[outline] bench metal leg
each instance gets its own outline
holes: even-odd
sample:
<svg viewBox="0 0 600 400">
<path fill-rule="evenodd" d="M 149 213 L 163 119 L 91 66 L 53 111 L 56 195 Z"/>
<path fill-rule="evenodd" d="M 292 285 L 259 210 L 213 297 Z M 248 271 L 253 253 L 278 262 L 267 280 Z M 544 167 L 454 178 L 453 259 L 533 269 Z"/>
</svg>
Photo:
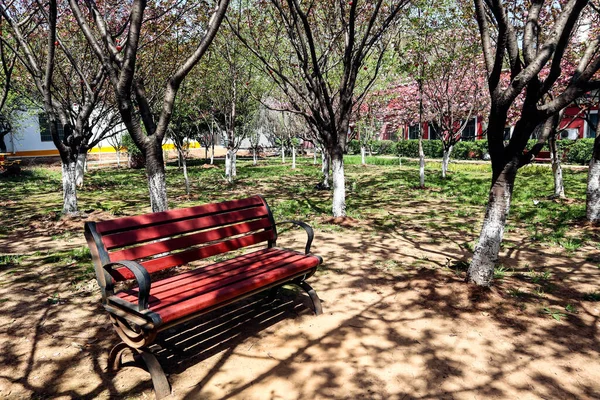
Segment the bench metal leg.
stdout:
<svg viewBox="0 0 600 400">
<path fill-rule="evenodd" d="M 309 284 L 304 281 L 302 281 L 297 283 L 297 285 L 307 292 L 313 304 L 313 308 L 316 316 L 323 314 L 321 302 L 316 292 Z"/>
<path fill-rule="evenodd" d="M 266 298 L 267 304 L 269 304 L 276 300 L 277 297 L 279 293 L 281 286 L 277 286 L 270 289 Z"/>
<path fill-rule="evenodd" d="M 159 400 L 171 394 L 171 388 L 166 376 L 156 357 L 147 349 L 142 348 L 138 349 L 134 349 L 122 341 L 110 351 L 108 359 L 108 372 L 115 372 L 122 367 L 127 366 L 134 366 L 145 370 L 150 373 L 155 393 L 156 399 Z M 129 363 L 123 363 L 122 357 L 127 352 L 133 353 L 134 361 Z"/>
</svg>

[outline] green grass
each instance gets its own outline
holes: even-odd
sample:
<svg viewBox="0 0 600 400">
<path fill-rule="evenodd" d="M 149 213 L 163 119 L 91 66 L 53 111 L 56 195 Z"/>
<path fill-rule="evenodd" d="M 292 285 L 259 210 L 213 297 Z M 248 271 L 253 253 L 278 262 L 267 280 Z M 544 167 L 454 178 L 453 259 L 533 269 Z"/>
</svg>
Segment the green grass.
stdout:
<svg viewBox="0 0 600 400">
<path fill-rule="evenodd" d="M 403 233 L 403 226 L 420 226 L 432 232 L 452 231 L 472 235 L 478 232 L 487 201 L 491 175 L 490 164 L 451 163 L 447 180 L 441 178 L 440 163 L 431 162 L 426 165 L 426 190 L 417 188 L 419 179 L 417 161 L 403 159 L 400 167 L 397 157 L 368 157 L 368 166 L 360 166 L 360 156 L 346 156 L 347 213 L 352 218 L 369 221 L 368 227 L 377 231 Z M 331 211 L 331 192 L 315 190 L 315 184 L 321 180 L 319 164 L 313 165 L 311 157 L 298 159 L 298 169 L 292 170 L 289 163 L 282 164 L 279 159 L 261 160 L 258 166 L 253 166 L 251 161 L 239 160 L 237 180 L 231 185 L 224 180 L 222 160 L 218 161 L 217 168 L 202 168 L 203 160 L 191 160 L 189 168 L 192 196 L 185 196 L 183 175 L 176 165 L 170 164 L 166 168 L 169 203 L 171 207 L 183 207 L 241 197 L 257 193 L 263 193 L 271 206 L 276 219 L 303 219 L 330 231 L 340 230 L 336 226 L 319 224 L 319 217 L 328 217 Z M 521 229 L 528 233 L 530 240 L 560 245 L 570 254 L 588 243 L 596 243 L 597 239 L 588 232 L 576 237 L 571 235 L 572 225 L 584 217 L 586 172 L 567 169 L 564 170 L 565 185 L 570 202 L 558 202 L 546 199 L 552 192 L 552 177 L 550 168 L 534 166 L 522 169 L 517 176 L 507 232 Z M 28 229 L 34 221 L 58 221 L 62 207 L 60 170 L 37 168 L 25 171 L 18 177 L 0 178 L 0 202 L 7 204 L 0 208 L 0 238 L 17 229 Z M 150 211 L 145 174 L 144 170 L 108 168 L 91 170 L 86 176 L 85 185 L 77 194 L 81 211 L 101 210 L 116 216 L 137 214 Z M 472 251 L 472 242 L 464 245 L 468 251 Z M 420 211 L 410 213 L 414 208 Z"/>
</svg>

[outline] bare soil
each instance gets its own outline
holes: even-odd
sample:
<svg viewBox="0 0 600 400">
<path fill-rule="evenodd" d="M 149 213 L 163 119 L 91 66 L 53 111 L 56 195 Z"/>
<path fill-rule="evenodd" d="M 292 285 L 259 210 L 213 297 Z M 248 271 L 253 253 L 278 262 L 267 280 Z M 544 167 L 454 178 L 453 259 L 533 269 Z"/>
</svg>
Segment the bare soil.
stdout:
<svg viewBox="0 0 600 400">
<path fill-rule="evenodd" d="M 429 233 L 416 226 L 399 227 L 384 234 L 342 225 L 332 231 L 317 231 L 312 251 L 325 259 L 324 267 L 310 280 L 323 302 L 324 316 L 314 317 L 303 294 L 291 287 L 270 305 L 259 295 L 162 334 L 155 349 L 170 379 L 173 399 L 539 399 L 600 399 L 600 334 L 600 302 L 583 301 L 584 294 L 598 290 L 600 254 L 596 248 L 581 248 L 575 254 L 525 241 L 515 232 L 508 233 L 501 260 L 510 271 L 490 290 L 477 289 L 464 283 L 464 262 L 469 255 L 461 244 L 475 239 L 444 231 Z M 37 253 L 19 265 L 0 265 L 0 399 L 154 398 L 148 373 L 128 367 L 111 376 L 105 372 L 108 350 L 118 341 L 101 306 L 94 280 L 75 283 L 66 278 L 77 265 L 54 265 L 44 257 L 44 251 L 83 247 L 82 221 L 45 221 L 32 232 L 0 239 L 0 253 Z M 282 235 L 280 246 L 302 249 L 304 236 L 295 231 Z M 73 235 L 56 238 L 46 232 L 49 226 L 54 233 L 77 229 Z"/>
</svg>

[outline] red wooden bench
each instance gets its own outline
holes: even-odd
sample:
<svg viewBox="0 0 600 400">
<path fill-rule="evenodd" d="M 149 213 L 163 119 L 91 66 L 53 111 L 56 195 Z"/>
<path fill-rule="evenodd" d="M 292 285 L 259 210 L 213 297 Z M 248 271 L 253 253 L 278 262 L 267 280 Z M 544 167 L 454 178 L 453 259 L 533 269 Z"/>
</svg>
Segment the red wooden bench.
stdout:
<svg viewBox="0 0 600 400">
<path fill-rule="evenodd" d="M 322 314 L 321 302 L 315 292 L 306 282 L 322 262 L 321 257 L 309 254 L 314 232 L 307 224 L 297 221 L 285 221 L 306 229 L 308 237 L 304 253 L 276 247 L 277 227 L 267 203 L 261 195 L 249 198 L 98 222 L 86 222 L 85 235 L 91 251 L 104 307 L 108 312 L 113 325 L 123 342 L 116 345 L 109 354 L 108 370 L 113 371 L 123 366 L 122 357 L 124 352 L 129 351 L 136 355 L 137 365 L 150 371 L 157 399 L 170 394 L 170 385 L 157 359 L 148 348 L 159 332 L 245 297 L 271 288 L 273 295 L 279 286 L 288 283 L 296 284 L 308 292 L 316 315 Z M 187 264 L 210 257 L 257 245 L 265 242 L 266 248 L 254 248 L 242 255 L 233 256 L 227 260 L 153 280 L 151 274 Z M 115 285 L 121 281 L 137 280 L 137 287 L 115 292 Z"/>
</svg>

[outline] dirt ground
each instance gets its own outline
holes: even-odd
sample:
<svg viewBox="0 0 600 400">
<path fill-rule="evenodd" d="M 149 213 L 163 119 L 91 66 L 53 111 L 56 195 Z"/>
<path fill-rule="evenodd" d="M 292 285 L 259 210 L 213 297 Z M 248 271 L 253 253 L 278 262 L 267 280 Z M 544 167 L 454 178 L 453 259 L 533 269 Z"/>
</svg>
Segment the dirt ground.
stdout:
<svg viewBox="0 0 600 400">
<path fill-rule="evenodd" d="M 600 257 L 597 248 L 581 248 L 572 256 L 557 248 L 546 248 L 523 241 L 513 232 L 506 239 L 516 245 L 503 249 L 504 263 L 515 271 L 497 282 L 493 291 L 479 291 L 463 283 L 464 273 L 457 262 L 470 256 L 459 244 L 474 238 L 453 237 L 451 232 L 424 233 L 417 228 L 400 228 L 385 234 L 346 228 L 336 231 L 317 231 L 312 252 L 325 258 L 324 268 L 310 280 L 323 302 L 324 314 L 316 318 L 310 311 L 305 295 L 289 288 L 271 305 L 260 295 L 196 320 L 175 331 L 165 332 L 159 339 L 156 351 L 172 383 L 172 399 L 532 399 L 600 399 L 600 322 L 600 302 L 582 301 L 583 294 L 598 290 Z M 113 375 L 105 373 L 108 350 L 118 341 L 99 302 L 100 296 L 93 281 L 76 288 L 64 279 L 66 269 L 49 267 L 31 257 L 18 268 L 0 267 L 0 399 L 154 398 L 148 373 L 128 367 Z M 54 240 L 49 236 L 0 238 L 0 253 L 32 253 L 59 246 L 68 249 L 85 245 L 80 233 L 68 239 Z M 279 240 L 283 247 L 302 248 L 303 235 L 293 232 Z M 551 271 L 552 286 L 539 284 L 542 271 Z"/>
</svg>

